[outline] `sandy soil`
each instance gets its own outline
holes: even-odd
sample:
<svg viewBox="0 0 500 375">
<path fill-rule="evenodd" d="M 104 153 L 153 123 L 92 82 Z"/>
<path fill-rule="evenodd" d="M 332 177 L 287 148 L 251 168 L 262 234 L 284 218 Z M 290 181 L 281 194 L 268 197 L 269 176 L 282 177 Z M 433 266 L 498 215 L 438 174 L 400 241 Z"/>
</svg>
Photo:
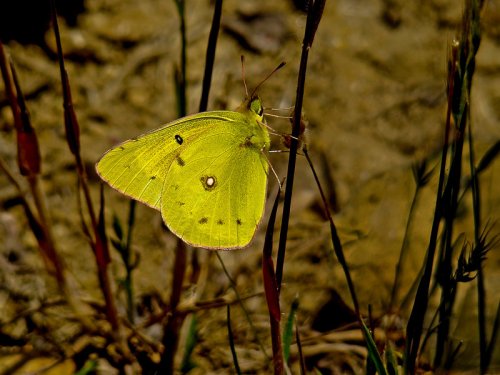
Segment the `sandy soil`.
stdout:
<svg viewBox="0 0 500 375">
<path fill-rule="evenodd" d="M 415 185 L 411 168 L 417 160 L 428 159 L 430 168 L 438 164 L 446 109 L 445 87 L 447 50 L 460 23 L 462 7 L 451 0 L 436 0 L 423 2 L 342 0 L 328 3 L 310 55 L 304 109 L 308 122 L 307 138 L 310 152 L 336 206 L 336 219 L 364 313 L 370 304 L 377 319 L 385 315 Z M 177 118 L 173 73 L 179 58 L 178 20 L 173 1 L 86 0 L 86 12 L 79 16 L 76 28 L 61 24 L 66 61 L 81 132 L 82 151 L 97 205 L 99 180 L 92 168 L 100 156 L 113 145 Z M 39 47 L 8 42 L 8 50 L 16 64 L 43 154 L 43 187 L 47 197 L 57 245 L 69 269 L 77 298 L 101 300 L 93 256 L 80 227 L 74 162 L 65 142 L 58 65 Z M 293 105 L 305 17 L 288 2 L 226 0 L 222 17 L 226 27 L 219 37 L 209 109 L 236 108 L 244 96 L 239 55 L 245 54 L 247 83 L 252 88 L 283 59 L 288 64 L 258 90 L 266 107 L 283 108 Z M 338 373 L 342 365 L 361 372 L 357 344 L 346 348 L 331 344 L 323 350 L 310 328 L 322 306 L 338 292 L 349 306 L 350 300 L 342 270 L 332 255 L 328 223 L 320 213 L 318 193 L 304 157 L 299 157 L 281 305 L 286 314 L 295 296 L 299 299 L 298 322 L 312 353 L 316 349 L 317 365 Z M 56 294 L 54 281 L 47 275 L 12 185 L 0 173 L 0 264 L 2 326 L 20 312 L 21 306 L 34 306 Z M 242 296 L 256 295 L 244 301 L 256 330 L 251 329 L 240 308 L 234 305 L 232 320 L 241 367 L 247 373 L 269 373 L 269 362 L 257 344 L 256 335 L 270 354 L 268 319 L 261 278 L 260 263 L 264 224 L 249 249 L 220 253 Z M 500 137 L 500 2 L 489 1 L 484 16 L 484 31 L 473 86 L 472 118 L 478 158 Z M 152 295 L 168 302 L 176 240 L 162 229 L 160 213 L 139 204 L 133 248 L 141 257 L 134 275 L 137 303 Z M 232 373 L 231 354 L 227 339 L 225 308 L 211 308 L 197 312 L 199 332 L 193 358 L 198 367 L 192 373 Z M 188 73 L 188 107 L 191 114 L 197 111 L 212 9 L 207 1 L 190 0 L 187 7 Z M 433 211 L 436 177 L 420 194 L 410 230 L 410 252 L 406 260 L 398 297 L 400 302 L 419 270 L 427 244 Z M 456 368 L 473 370 L 478 364 L 477 324 L 475 318 L 475 286 L 472 282 L 459 288 L 456 318 L 451 322 L 455 341 L 465 340 Z M 235 296 L 216 257 L 201 251 L 202 270 L 208 275 L 197 291 L 202 300 Z M 499 232 L 498 217 L 500 206 L 500 164 L 495 161 L 482 177 L 484 220 L 492 219 L 493 232 Z M 0 156 L 16 171 L 12 116 L 0 89 Z M 499 247 L 490 251 L 485 268 L 489 315 L 492 321 L 500 296 Z M 55 342 L 63 343 L 76 329 L 66 310 L 44 318 Z M 115 213 L 125 223 L 129 200 L 106 186 L 108 224 Z M 467 198 L 459 222 L 465 238 L 472 239 L 471 204 Z M 274 153 L 269 158 L 279 177 L 286 176 L 287 153 Z M 124 277 L 123 265 L 118 254 L 113 251 L 112 280 Z M 289 121 L 268 117 L 268 123 L 279 132 L 289 132 Z M 161 327 L 154 324 L 143 331 L 152 341 L 161 339 Z M 25 323 L 2 327 L 15 336 L 25 336 Z M 71 364 L 63 363 L 51 373 L 72 373 Z M 117 294 L 120 313 L 125 314 L 124 292 Z M 187 279 L 184 302 L 196 292 Z M 48 48 L 54 50 L 53 33 L 44 35 Z M 12 298 L 12 290 L 27 298 L 22 304 Z M 52 363 L 50 358 L 31 364 L 33 368 Z M 279 137 L 273 137 L 273 149 L 283 149 Z M 277 181 L 270 179 L 270 196 L 274 196 Z M 408 310 L 396 311 L 404 322 Z M 240 13 L 257 16 L 251 22 Z M 500 353 L 493 362 L 500 370 Z M 111 371 L 101 362 L 102 374 Z M 268 202 L 265 223 L 272 203 Z M 299 371 L 294 360 L 293 373 Z"/>
</svg>

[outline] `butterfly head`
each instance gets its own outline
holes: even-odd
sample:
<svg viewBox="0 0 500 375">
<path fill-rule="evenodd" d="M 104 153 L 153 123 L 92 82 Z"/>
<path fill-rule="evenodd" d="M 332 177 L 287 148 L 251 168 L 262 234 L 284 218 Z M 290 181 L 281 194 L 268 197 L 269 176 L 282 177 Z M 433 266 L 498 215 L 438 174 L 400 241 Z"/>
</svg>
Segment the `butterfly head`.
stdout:
<svg viewBox="0 0 500 375">
<path fill-rule="evenodd" d="M 261 99 L 256 95 L 249 99 L 248 108 L 251 112 L 256 114 L 259 118 L 263 118 L 264 109 L 262 105 Z"/>
<path fill-rule="evenodd" d="M 238 109 L 239 112 L 246 113 L 256 117 L 258 122 L 262 122 L 264 114 L 264 108 L 261 100 L 259 96 L 255 94 L 249 97 L 242 103 Z"/>
</svg>

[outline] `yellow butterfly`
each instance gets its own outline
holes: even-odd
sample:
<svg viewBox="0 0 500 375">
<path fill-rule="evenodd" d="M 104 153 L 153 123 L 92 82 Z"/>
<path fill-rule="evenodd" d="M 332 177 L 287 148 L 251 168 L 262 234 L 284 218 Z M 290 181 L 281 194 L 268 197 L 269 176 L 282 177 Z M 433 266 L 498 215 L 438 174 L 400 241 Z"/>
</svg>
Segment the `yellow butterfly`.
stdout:
<svg viewBox="0 0 500 375">
<path fill-rule="evenodd" d="M 268 163 L 265 153 L 269 150 L 270 142 L 269 134 L 263 119 L 263 107 L 261 101 L 254 91 L 236 111 L 212 111 L 199 113 L 176 120 L 158 129 L 127 141 L 108 151 L 96 165 L 97 172 L 110 186 L 130 197 L 160 211 L 164 222 L 173 233 L 192 246 L 210 249 L 236 249 L 246 247 L 252 239 L 263 214 L 266 197 Z"/>
</svg>

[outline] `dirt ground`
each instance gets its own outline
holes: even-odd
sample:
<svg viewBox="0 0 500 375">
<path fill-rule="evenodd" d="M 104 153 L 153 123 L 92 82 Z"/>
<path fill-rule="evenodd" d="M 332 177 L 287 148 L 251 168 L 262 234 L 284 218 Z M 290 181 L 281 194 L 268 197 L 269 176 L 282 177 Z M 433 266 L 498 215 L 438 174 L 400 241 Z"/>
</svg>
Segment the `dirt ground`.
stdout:
<svg viewBox="0 0 500 375">
<path fill-rule="evenodd" d="M 415 185 L 412 175 L 412 163 L 427 158 L 431 167 L 437 165 L 442 142 L 446 105 L 445 89 L 447 52 L 461 21 L 462 2 L 443 0 L 418 1 L 328 1 L 310 56 L 303 109 L 308 121 L 307 140 L 311 155 L 336 204 L 336 219 L 363 312 L 371 305 L 375 318 L 385 315 Z M 86 11 L 79 15 L 74 28 L 61 21 L 63 47 L 81 132 L 82 151 L 91 183 L 94 202 L 98 202 L 99 181 L 93 165 L 105 151 L 117 143 L 150 130 L 177 118 L 173 71 L 179 60 L 179 23 L 173 0 L 86 0 Z M 288 64 L 261 87 L 259 93 L 266 107 L 285 108 L 294 104 L 305 16 L 288 1 L 224 1 L 223 26 L 218 42 L 209 109 L 235 109 L 244 97 L 239 55 L 245 55 L 247 84 L 253 88 L 282 60 Z M 6 46 L 17 68 L 43 155 L 43 180 L 57 244 L 72 277 L 78 298 L 101 300 L 92 252 L 81 230 L 74 163 L 65 141 L 58 65 L 51 55 L 37 45 L 23 45 L 11 40 Z M 322 306 L 339 293 L 349 306 L 350 300 L 342 270 L 331 254 L 329 227 L 320 212 L 318 192 L 304 157 L 299 157 L 285 267 L 281 306 L 286 315 L 294 298 L 299 298 L 298 323 L 322 365 L 339 374 L 341 363 L 361 372 L 357 344 L 345 349 L 334 345 L 323 351 L 310 328 Z M 32 307 L 55 294 L 54 282 L 45 272 L 34 237 L 28 229 L 21 205 L 15 204 L 17 192 L 4 175 L 0 173 L 0 281 L 0 305 L 2 326 L 20 312 L 9 290 L 25 295 Z M 270 354 L 268 319 L 261 277 L 261 251 L 265 229 L 263 225 L 249 249 L 220 253 L 242 296 L 255 295 L 244 301 L 257 332 L 253 331 L 240 308 L 234 305 L 232 321 L 238 353 L 244 373 L 267 373 L 269 363 L 254 339 L 256 334 Z M 483 34 L 473 85 L 472 118 L 478 159 L 500 136 L 500 1 L 486 1 Z M 134 274 L 137 302 L 152 296 L 169 301 L 175 239 L 162 229 L 160 213 L 139 204 L 133 245 L 141 260 Z M 226 308 L 213 308 L 198 312 L 198 341 L 194 351 L 195 373 L 232 373 L 232 360 L 227 338 Z M 187 0 L 188 112 L 197 112 L 212 10 L 209 1 Z M 435 201 L 436 175 L 420 196 L 410 231 L 410 253 L 405 263 L 398 300 L 402 299 L 417 274 L 426 249 Z M 474 371 L 478 363 L 478 342 L 475 313 L 475 283 L 460 286 L 452 337 L 464 342 L 455 368 Z M 235 296 L 215 255 L 200 251 L 205 281 L 200 287 L 202 300 Z M 500 165 L 497 160 L 482 176 L 483 217 L 492 221 L 493 232 L 500 233 Z M 15 172 L 15 137 L 10 109 L 0 89 L 0 155 Z M 485 267 L 490 328 L 500 297 L 500 247 L 491 249 Z M 108 223 L 115 212 L 125 223 L 129 199 L 105 187 Z M 470 197 L 464 204 L 459 222 L 467 239 L 473 239 Z M 61 341 L 75 329 L 73 320 L 57 315 L 58 329 L 52 333 L 53 339 Z M 280 179 L 285 177 L 288 153 L 273 153 L 269 158 Z M 289 121 L 268 116 L 267 122 L 278 132 L 289 132 Z M 124 272 L 119 255 L 113 251 L 112 279 L 123 278 Z M 143 331 L 152 341 L 161 339 L 161 326 L 154 325 Z M 55 52 L 53 32 L 45 33 L 46 50 Z M 66 362 L 53 369 L 51 373 L 72 373 L 71 365 Z M 12 334 L 22 336 L 27 328 L 21 324 L 8 328 Z M 31 362 L 31 370 L 51 363 L 50 358 Z M 493 368 L 500 372 L 500 348 L 498 343 Z M 118 304 L 121 315 L 125 313 L 124 293 L 120 292 Z M 283 149 L 279 137 L 272 138 L 273 150 Z M 1 354 L 0 369 L 14 359 Z M 185 301 L 194 293 L 193 286 L 186 285 Z M 269 195 L 274 196 L 276 181 L 270 178 Z M 398 311 L 404 321 L 409 309 Z M 102 373 L 114 373 L 102 363 Z M 272 206 L 267 202 L 265 223 Z"/>
</svg>

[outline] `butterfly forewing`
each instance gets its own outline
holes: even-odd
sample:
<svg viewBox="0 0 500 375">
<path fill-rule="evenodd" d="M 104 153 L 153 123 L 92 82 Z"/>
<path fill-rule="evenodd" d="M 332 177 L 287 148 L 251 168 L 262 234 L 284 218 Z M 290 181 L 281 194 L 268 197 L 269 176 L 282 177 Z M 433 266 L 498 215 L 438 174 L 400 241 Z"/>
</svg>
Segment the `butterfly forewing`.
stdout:
<svg viewBox="0 0 500 375">
<path fill-rule="evenodd" d="M 184 139 L 177 134 L 181 130 L 186 138 L 195 138 L 210 129 L 210 125 L 201 117 L 201 113 L 181 119 L 134 139 L 128 140 L 107 152 L 98 163 L 96 168 L 100 176 L 114 188 L 123 193 L 156 209 L 160 210 L 160 201 L 163 184 L 168 168 L 183 147 Z"/>
</svg>

